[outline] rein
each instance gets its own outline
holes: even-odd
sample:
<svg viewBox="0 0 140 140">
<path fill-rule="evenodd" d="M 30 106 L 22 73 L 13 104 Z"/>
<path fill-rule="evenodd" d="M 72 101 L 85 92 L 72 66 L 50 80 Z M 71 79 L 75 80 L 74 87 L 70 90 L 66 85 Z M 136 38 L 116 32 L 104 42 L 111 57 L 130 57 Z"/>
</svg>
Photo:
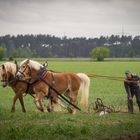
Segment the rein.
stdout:
<svg viewBox="0 0 140 140">
<path fill-rule="evenodd" d="M 101 78 L 107 79 L 110 80 L 121 81 L 131 83 L 137 83 L 137 81 L 124 79 L 123 77 L 119 77 L 111 76 L 103 75 L 91 74 L 87 74 L 88 77 Z"/>
<path fill-rule="evenodd" d="M 28 64 L 27 64 L 23 71 L 18 70 L 17 73 L 19 72 L 20 73 L 25 77 L 24 71 L 25 72 L 28 67 L 29 69 L 29 73 L 30 71 L 29 75 L 31 75 L 31 70 Z"/>
</svg>

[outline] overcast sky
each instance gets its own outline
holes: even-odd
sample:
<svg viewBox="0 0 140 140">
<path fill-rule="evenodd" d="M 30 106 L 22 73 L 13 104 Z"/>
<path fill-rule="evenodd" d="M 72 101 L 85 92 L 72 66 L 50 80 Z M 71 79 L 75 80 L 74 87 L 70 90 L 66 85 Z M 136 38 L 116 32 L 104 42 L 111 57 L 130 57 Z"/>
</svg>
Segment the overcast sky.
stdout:
<svg viewBox="0 0 140 140">
<path fill-rule="evenodd" d="M 102 35 L 106 35 L 117 34 L 121 35 L 123 30 L 127 35 L 140 35 L 140 0 L 0 0 L 0 35 L 4 35 L 9 34 L 13 35 L 22 34 L 49 34 L 63 37 L 65 35 L 69 37 L 98 37 Z"/>
</svg>

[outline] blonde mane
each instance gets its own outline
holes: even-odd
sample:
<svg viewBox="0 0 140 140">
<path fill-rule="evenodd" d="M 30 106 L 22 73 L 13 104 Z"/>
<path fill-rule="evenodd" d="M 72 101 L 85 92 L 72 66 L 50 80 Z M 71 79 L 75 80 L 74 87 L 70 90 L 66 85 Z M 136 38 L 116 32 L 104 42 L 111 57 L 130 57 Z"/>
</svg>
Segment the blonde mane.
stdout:
<svg viewBox="0 0 140 140">
<path fill-rule="evenodd" d="M 43 67 L 43 65 L 42 65 L 36 61 L 32 60 L 29 60 L 29 63 L 31 67 L 35 69 L 36 70 L 41 70 L 39 69 Z M 24 63 L 26 63 L 27 60 L 28 62 L 28 59 L 23 60 L 20 64 L 21 67 Z"/>
<path fill-rule="evenodd" d="M 1 65 L 4 65 L 6 72 L 7 73 L 8 72 L 14 75 L 12 76 L 15 76 L 16 72 L 16 64 L 9 62 L 7 62 Z M 2 68 L 2 66 L 0 69 L 1 72 Z"/>
</svg>

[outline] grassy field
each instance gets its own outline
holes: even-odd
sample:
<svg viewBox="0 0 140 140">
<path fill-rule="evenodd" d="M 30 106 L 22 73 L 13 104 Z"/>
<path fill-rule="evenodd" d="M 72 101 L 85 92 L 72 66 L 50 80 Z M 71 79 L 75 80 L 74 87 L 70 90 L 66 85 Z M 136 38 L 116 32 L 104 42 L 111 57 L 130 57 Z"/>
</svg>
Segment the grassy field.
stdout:
<svg viewBox="0 0 140 140">
<path fill-rule="evenodd" d="M 1 140 L 5 139 L 10 140 L 8 139 L 26 140 L 30 139 L 35 140 L 43 140 L 58 139 L 62 140 L 69 139 L 75 140 L 79 139 L 83 140 L 94 139 L 92 140 L 101 139 L 137 139 L 140 135 L 140 114 L 136 103 L 134 102 L 135 114 L 131 115 L 126 113 L 113 113 L 102 116 L 93 113 L 89 114 L 85 114 L 78 111 L 76 115 L 71 115 L 65 112 L 57 113 L 42 113 L 36 112 L 35 106 L 33 102 L 33 98 L 28 95 L 24 97 L 27 113 L 22 113 L 18 100 L 16 106 L 16 113 L 10 113 L 11 106 L 12 102 L 12 98 L 14 94 L 10 87 L 4 88 L 0 87 L 0 138 Z M 77 61 L 49 61 L 49 69 L 57 71 L 65 72 L 67 71 L 77 73 L 81 72 L 86 73 L 94 73 L 102 75 L 116 76 L 123 77 L 125 70 L 130 70 L 135 73 L 140 74 L 140 62 L 130 61 L 132 62 L 114 61 L 105 62 Z M 102 98 L 105 104 L 115 106 L 116 110 L 127 111 L 127 97 L 123 86 L 123 82 L 118 81 L 114 81 L 101 78 L 91 78 L 90 95 L 89 102 L 92 103 L 99 97 Z M 82 110 L 86 111 L 88 109 L 82 107 Z M 41 61 L 42 64 L 45 61 Z"/>
</svg>

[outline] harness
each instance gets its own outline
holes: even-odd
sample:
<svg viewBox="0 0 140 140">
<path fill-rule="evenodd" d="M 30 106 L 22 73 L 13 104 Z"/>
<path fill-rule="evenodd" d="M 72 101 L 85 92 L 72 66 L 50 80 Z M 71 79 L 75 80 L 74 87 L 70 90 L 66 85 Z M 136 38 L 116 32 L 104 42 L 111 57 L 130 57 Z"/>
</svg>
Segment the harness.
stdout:
<svg viewBox="0 0 140 140">
<path fill-rule="evenodd" d="M 38 74 L 38 76 L 35 80 L 28 82 L 27 81 L 27 86 L 26 93 L 28 93 L 30 87 L 32 86 L 32 87 L 38 84 L 44 80 L 48 75 L 48 73 L 47 69 L 43 67 L 43 69 L 42 67 Z M 51 91 L 52 89 L 50 88 L 54 86 L 55 82 L 54 76 L 52 72 L 51 75 L 52 82 L 50 83 L 51 87 L 49 86 L 47 87 L 49 87 L 48 91 L 48 95 L 46 96 L 48 100 L 50 98 L 51 100 L 52 96 L 51 98 Z"/>
<path fill-rule="evenodd" d="M 25 93 L 28 94 L 29 93 L 29 89 L 31 85 L 29 84 L 31 83 L 27 83 L 27 87 Z"/>
<path fill-rule="evenodd" d="M 41 68 L 38 74 L 38 76 L 35 80 L 31 81 L 29 81 L 30 86 L 35 86 L 35 85 L 40 83 L 41 82 L 46 83 L 44 84 L 48 85 L 49 90 L 48 88 L 48 94 L 47 98 L 51 98 L 50 99 L 52 98 L 51 94 L 51 90 L 53 90 L 56 94 L 57 98 L 65 100 L 65 101 L 78 110 L 82 111 L 81 110 L 81 109 L 72 103 L 66 98 L 62 95 L 61 94 L 61 93 L 54 88 L 55 81 L 54 78 L 53 73 L 51 74 L 52 78 L 52 82 L 51 83 L 46 80 L 46 77 L 48 73 L 47 69 L 45 67 Z M 31 74 L 31 70 L 29 66 L 30 65 L 26 65 L 26 66 L 23 72 L 19 72 L 24 76 L 24 72 L 28 67 L 30 71 L 30 76 Z"/>
<path fill-rule="evenodd" d="M 51 93 L 51 89 L 49 85 L 48 94 L 48 96 L 46 96 L 48 100 L 50 97 L 52 99 Z M 51 85 L 53 87 L 55 83 L 55 81 L 53 73 L 51 73 L 52 80 Z"/>
<path fill-rule="evenodd" d="M 49 89 L 48 90 L 48 94 L 47 98 L 48 98 L 52 99 L 51 92 L 52 89 L 56 94 L 57 96 L 57 98 L 62 99 L 64 100 L 78 110 L 81 111 L 81 109 L 72 103 L 62 95 L 61 94 L 61 93 L 54 88 L 55 81 L 53 73 L 51 73 L 52 81 L 50 84 L 46 79 L 45 79 L 48 73 L 47 69 L 43 68 L 39 71 L 39 75 L 36 80 L 33 81 L 35 82 L 29 83 L 33 85 L 31 86 L 33 86 L 41 82 L 44 82 L 47 86 L 48 84 Z"/>
</svg>

